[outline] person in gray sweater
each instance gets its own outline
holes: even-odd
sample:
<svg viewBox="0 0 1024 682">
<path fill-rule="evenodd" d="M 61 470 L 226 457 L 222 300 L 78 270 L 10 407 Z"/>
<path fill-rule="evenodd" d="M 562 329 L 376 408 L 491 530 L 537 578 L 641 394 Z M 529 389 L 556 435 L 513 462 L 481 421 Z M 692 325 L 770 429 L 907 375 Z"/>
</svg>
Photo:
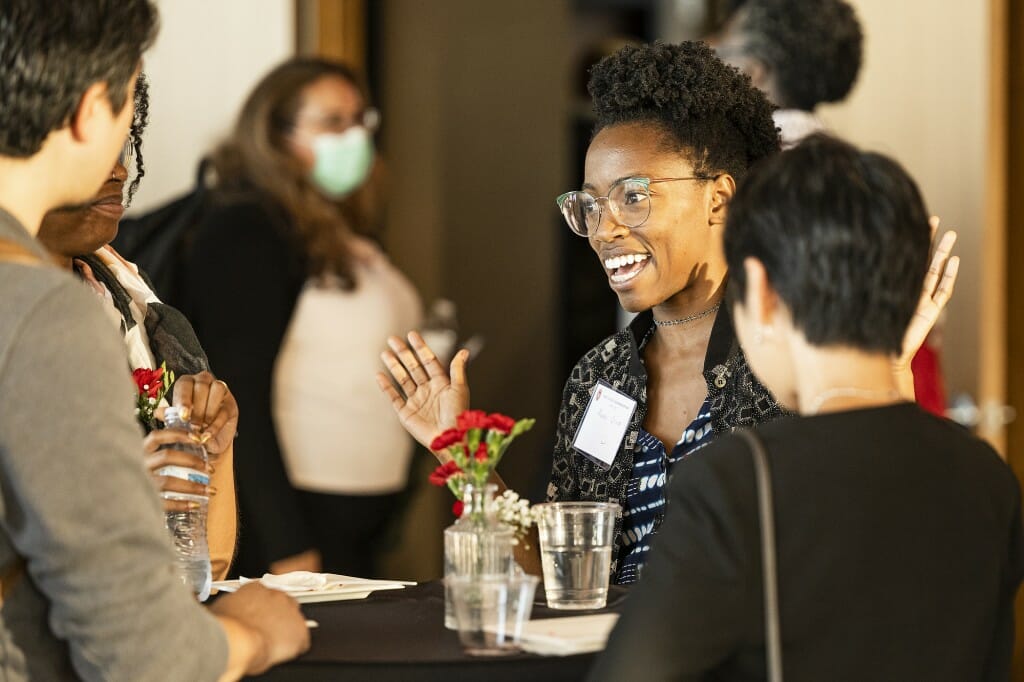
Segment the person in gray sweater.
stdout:
<svg viewBox="0 0 1024 682">
<path fill-rule="evenodd" d="M 9 0 L 0 5 L 0 241 L 0 597 L 0 678 L 7 680 L 217 680 L 258 673 L 307 649 L 310 637 L 296 602 L 286 595 L 256 586 L 221 598 L 208 610 L 199 605 L 177 578 L 158 498 L 143 464 L 142 437 L 134 416 L 133 387 L 124 370 L 124 346 L 90 293 L 70 275 L 48 262 L 47 254 L 34 237 L 47 210 L 90 199 L 114 165 L 133 116 L 132 93 L 142 54 L 156 33 L 156 11 L 149 0 Z"/>
</svg>

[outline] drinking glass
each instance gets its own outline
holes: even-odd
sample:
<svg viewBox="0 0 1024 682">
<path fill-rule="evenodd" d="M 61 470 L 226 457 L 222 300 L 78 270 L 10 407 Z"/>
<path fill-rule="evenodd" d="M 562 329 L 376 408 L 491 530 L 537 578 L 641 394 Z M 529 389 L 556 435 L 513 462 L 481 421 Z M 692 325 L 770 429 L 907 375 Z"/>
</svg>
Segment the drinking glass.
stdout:
<svg viewBox="0 0 1024 682">
<path fill-rule="evenodd" d="M 518 651 L 523 626 L 529 619 L 532 608 L 534 594 L 539 578 L 525 574 L 480 574 L 451 576 L 444 580 L 451 596 L 460 640 L 467 653 L 473 655 L 503 655 Z"/>
<path fill-rule="evenodd" d="M 604 608 L 607 598 L 614 526 L 621 507 L 615 503 L 585 502 L 556 502 L 536 505 L 538 530 L 546 599 L 549 608 L 570 610 Z"/>
</svg>

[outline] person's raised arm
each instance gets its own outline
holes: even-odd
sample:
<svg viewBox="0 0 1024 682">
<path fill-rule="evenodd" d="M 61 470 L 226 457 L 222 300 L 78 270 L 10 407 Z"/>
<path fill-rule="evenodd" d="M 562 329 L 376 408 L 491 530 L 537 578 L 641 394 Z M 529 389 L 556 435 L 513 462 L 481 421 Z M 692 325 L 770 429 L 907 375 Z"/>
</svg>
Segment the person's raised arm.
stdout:
<svg viewBox="0 0 1024 682">
<path fill-rule="evenodd" d="M 958 256 L 950 256 L 957 237 L 956 231 L 947 231 L 937 243 L 923 286 L 921 297 L 914 315 L 904 336 L 902 352 L 893 362 L 893 371 L 901 396 L 912 401 L 915 397 L 913 374 L 911 368 L 911 362 L 934 326 L 953 293 L 960 261 Z M 940 221 L 936 216 L 929 220 L 934 238 Z"/>
</svg>

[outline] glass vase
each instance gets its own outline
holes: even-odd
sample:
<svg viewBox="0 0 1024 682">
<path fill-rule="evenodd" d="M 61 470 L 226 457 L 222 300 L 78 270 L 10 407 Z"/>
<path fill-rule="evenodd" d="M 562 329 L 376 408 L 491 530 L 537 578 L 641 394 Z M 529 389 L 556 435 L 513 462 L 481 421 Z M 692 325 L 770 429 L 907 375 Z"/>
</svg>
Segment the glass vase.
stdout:
<svg viewBox="0 0 1024 682">
<path fill-rule="evenodd" d="M 462 516 L 444 531 L 444 577 L 508 574 L 512 571 L 513 562 L 514 528 L 495 518 L 492 503 L 498 487 L 492 483 L 482 487 L 466 484 L 464 495 L 464 508 Z M 450 591 L 445 585 L 445 628 L 457 629 Z"/>
</svg>

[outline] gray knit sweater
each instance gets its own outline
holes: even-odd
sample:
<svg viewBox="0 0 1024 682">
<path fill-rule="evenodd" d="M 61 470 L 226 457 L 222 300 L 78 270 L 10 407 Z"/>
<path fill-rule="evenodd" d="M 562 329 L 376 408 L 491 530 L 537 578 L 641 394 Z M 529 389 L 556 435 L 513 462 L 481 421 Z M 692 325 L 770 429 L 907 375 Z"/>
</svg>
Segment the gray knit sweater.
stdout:
<svg viewBox="0 0 1024 682">
<path fill-rule="evenodd" d="M 0 261 L 0 575 L 21 556 L 27 561 L 27 572 L 14 585 L 0 608 L 0 680 L 214 680 L 226 668 L 227 644 L 223 630 L 175 577 L 172 554 L 158 498 L 143 466 L 140 429 L 133 416 L 133 387 L 126 369 L 123 345 L 91 293 L 69 274 L 49 266 L 29 266 Z M 0 209 L 0 238 L 17 244 L 45 258 L 43 250 L 11 216 Z"/>
</svg>

